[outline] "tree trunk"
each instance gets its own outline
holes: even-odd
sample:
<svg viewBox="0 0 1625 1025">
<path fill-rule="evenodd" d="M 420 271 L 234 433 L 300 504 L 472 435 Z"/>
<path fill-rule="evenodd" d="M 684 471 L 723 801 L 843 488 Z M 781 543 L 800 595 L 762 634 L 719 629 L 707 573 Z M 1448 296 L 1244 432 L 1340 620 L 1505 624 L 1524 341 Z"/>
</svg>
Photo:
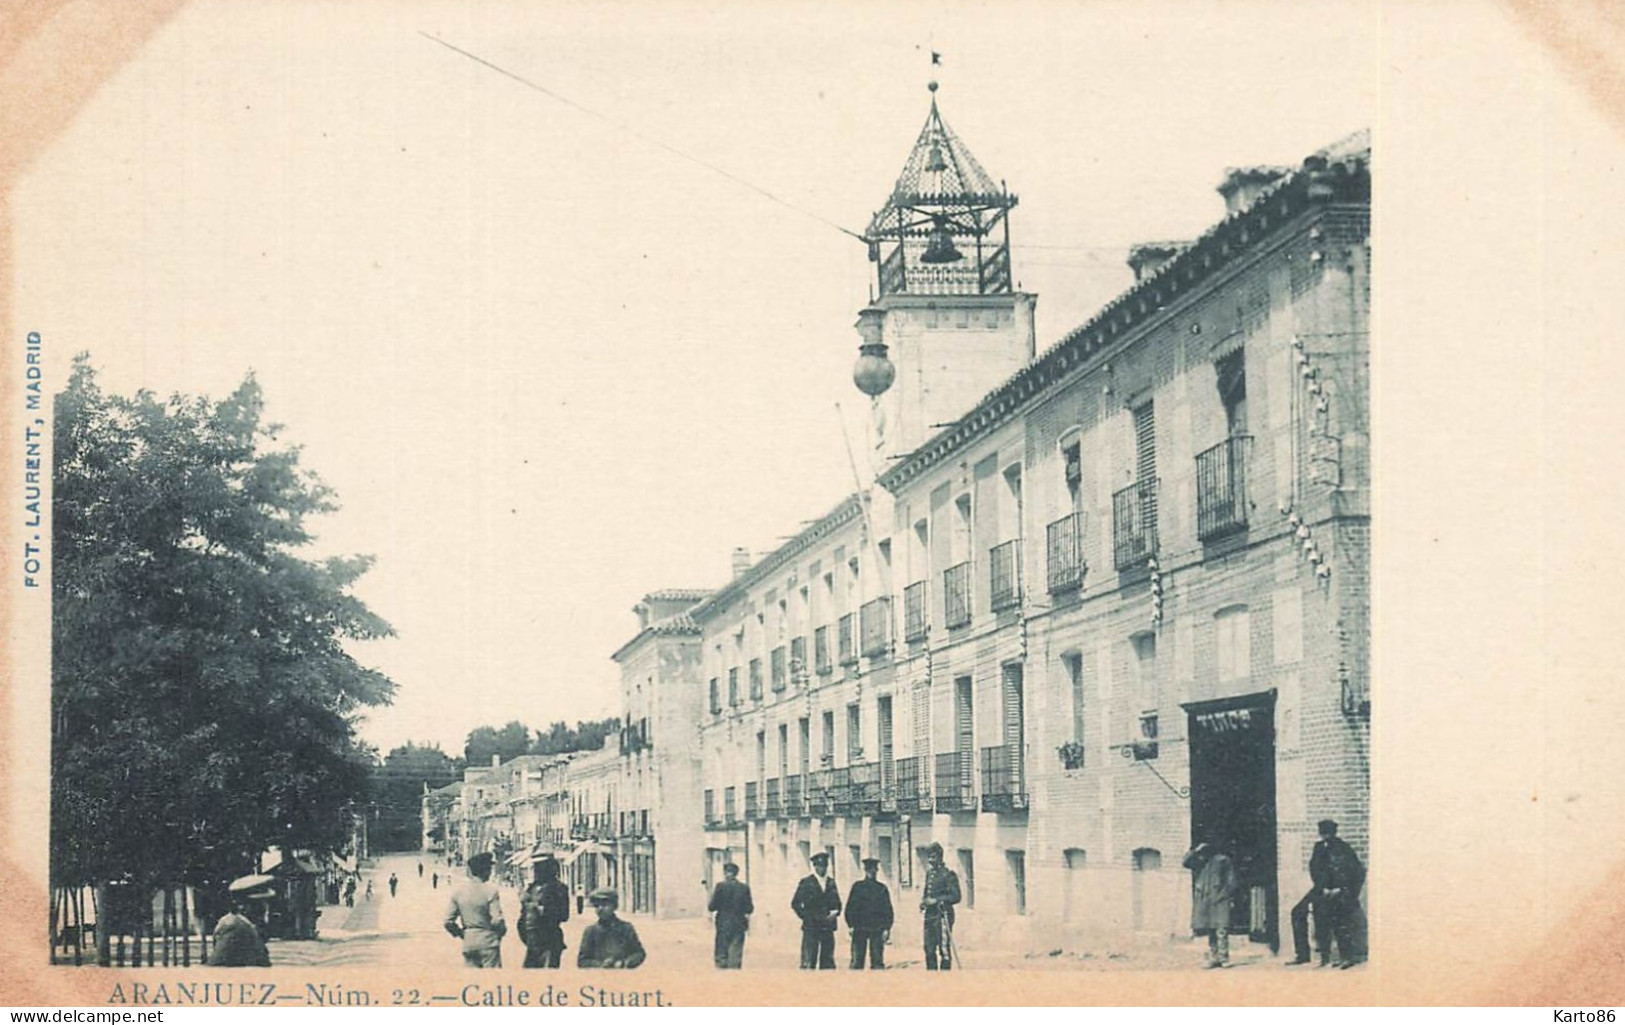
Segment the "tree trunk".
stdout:
<svg viewBox="0 0 1625 1025">
<path fill-rule="evenodd" d="M 96 938 L 97 964 L 103 967 L 111 966 L 110 913 L 106 881 L 98 881 L 93 892 L 94 907 L 97 925 Z"/>
</svg>

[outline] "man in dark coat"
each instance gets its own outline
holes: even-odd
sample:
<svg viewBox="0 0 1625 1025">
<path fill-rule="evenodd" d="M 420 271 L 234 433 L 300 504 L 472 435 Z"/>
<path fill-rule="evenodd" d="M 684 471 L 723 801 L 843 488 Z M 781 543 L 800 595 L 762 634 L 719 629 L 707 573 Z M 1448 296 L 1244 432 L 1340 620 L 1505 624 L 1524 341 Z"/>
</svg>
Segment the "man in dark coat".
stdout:
<svg viewBox="0 0 1625 1025">
<path fill-rule="evenodd" d="M 570 895 L 568 889 L 559 879 L 559 862 L 550 855 L 535 863 L 533 882 L 521 896 L 521 909 L 518 927 L 519 934 L 526 947 L 525 968 L 559 968 L 565 944 L 561 926 L 570 916 Z"/>
<path fill-rule="evenodd" d="M 922 890 L 921 908 L 924 918 L 923 929 L 926 966 L 928 970 L 951 970 L 953 954 L 952 930 L 955 916 L 954 907 L 963 898 L 957 873 L 945 866 L 943 849 L 940 843 L 932 843 L 925 850 L 928 866 Z"/>
<path fill-rule="evenodd" d="M 742 965 L 742 953 L 748 926 L 748 919 L 754 910 L 751 892 L 748 886 L 738 880 L 739 870 L 737 865 L 731 862 L 724 865 L 725 879 L 714 886 L 707 909 L 715 915 L 714 963 L 718 969 L 740 969 Z"/>
<path fill-rule="evenodd" d="M 790 905 L 802 922 L 801 969 L 834 969 L 834 935 L 842 905 L 837 885 L 827 874 L 830 855 L 821 851 L 810 856 L 813 873 L 801 879 Z"/>
<path fill-rule="evenodd" d="M 618 893 L 614 889 L 600 888 L 592 893 L 588 899 L 597 915 L 597 921 L 584 930 L 578 955 L 578 968 L 636 968 L 644 962 L 647 954 L 632 924 L 617 917 Z"/>
<path fill-rule="evenodd" d="M 1193 872 L 1192 923 L 1193 935 L 1208 936 L 1209 948 L 1204 968 L 1228 968 L 1228 937 L 1234 896 L 1239 886 L 1231 859 L 1213 844 L 1202 842 L 1185 854 L 1182 864 Z"/>
<path fill-rule="evenodd" d="M 849 893 L 845 910 L 845 921 L 851 929 L 851 969 L 864 970 L 866 950 L 870 969 L 884 969 L 884 949 L 894 917 L 889 891 L 877 878 L 879 860 L 871 857 L 863 859 L 865 878 L 854 883 Z"/>
<path fill-rule="evenodd" d="M 1291 910 L 1294 945 L 1293 965 L 1310 963 L 1307 920 L 1312 910 L 1315 917 L 1315 944 L 1320 953 L 1320 966 L 1331 963 L 1331 945 L 1334 938 L 1339 952 L 1338 967 L 1346 968 L 1365 960 L 1365 951 L 1358 937 L 1362 914 L 1358 899 L 1365 880 L 1365 868 L 1352 848 L 1337 836 L 1337 822 L 1327 819 L 1318 823 L 1319 838 L 1308 863 L 1312 885 L 1309 891 Z"/>
</svg>

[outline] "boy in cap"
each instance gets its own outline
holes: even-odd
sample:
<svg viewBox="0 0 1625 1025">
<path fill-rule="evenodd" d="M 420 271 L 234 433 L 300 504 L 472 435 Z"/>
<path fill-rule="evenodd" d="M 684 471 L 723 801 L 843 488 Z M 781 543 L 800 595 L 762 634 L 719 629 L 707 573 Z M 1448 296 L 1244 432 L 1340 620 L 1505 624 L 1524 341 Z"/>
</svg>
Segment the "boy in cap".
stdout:
<svg viewBox="0 0 1625 1025">
<path fill-rule="evenodd" d="M 894 914 L 889 893 L 885 885 L 876 878 L 880 861 L 872 856 L 862 860 L 865 877 L 853 884 L 846 903 L 845 920 L 851 931 L 851 969 L 864 970 L 866 951 L 870 969 L 884 969 L 884 947 L 894 920 Z"/>
<path fill-rule="evenodd" d="M 497 888 L 488 882 L 494 860 L 490 853 L 479 853 L 468 859 L 467 866 L 470 878 L 452 893 L 443 925 L 448 933 L 461 939 L 464 962 L 467 967 L 501 967 L 500 945 L 507 928 Z"/>
<path fill-rule="evenodd" d="M 800 965 L 801 969 L 834 969 L 834 934 L 841 910 L 842 904 L 837 885 L 827 874 L 829 855 L 821 850 L 810 857 L 813 873 L 800 880 L 790 906 L 801 920 L 803 932 Z"/>
<path fill-rule="evenodd" d="M 934 842 L 924 849 L 928 865 L 922 893 L 924 951 L 927 970 L 950 970 L 952 965 L 952 930 L 954 919 L 954 906 L 963 898 L 957 873 L 945 866 L 943 849 L 940 843 Z"/>
<path fill-rule="evenodd" d="M 748 919 L 754 910 L 751 892 L 748 886 L 738 880 L 739 867 L 730 861 L 723 868 L 725 879 L 714 887 L 708 905 L 708 911 L 715 913 L 714 963 L 718 969 L 738 969 L 742 967 L 742 952 L 748 925 Z"/>
<path fill-rule="evenodd" d="M 578 953 L 578 968 L 636 968 L 644 962 L 646 953 L 632 924 L 617 917 L 618 893 L 614 889 L 600 888 L 589 895 L 588 900 L 597 916 L 597 921 L 585 928 Z"/>
</svg>

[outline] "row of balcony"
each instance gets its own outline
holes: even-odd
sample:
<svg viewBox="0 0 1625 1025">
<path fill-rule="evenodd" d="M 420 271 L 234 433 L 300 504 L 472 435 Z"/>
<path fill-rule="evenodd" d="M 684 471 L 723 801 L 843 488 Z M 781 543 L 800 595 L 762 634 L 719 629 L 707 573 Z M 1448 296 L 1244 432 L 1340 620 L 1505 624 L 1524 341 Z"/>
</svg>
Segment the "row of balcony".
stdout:
<svg viewBox="0 0 1625 1025">
<path fill-rule="evenodd" d="M 927 812 L 1019 812 L 1029 807 L 1023 764 L 1019 749 L 1011 744 L 981 749 L 979 786 L 975 750 L 943 752 L 931 757 L 913 757 L 814 771 L 778 779 L 747 783 L 741 788 L 725 787 L 719 807 L 716 790 L 704 791 L 704 821 L 708 828 L 736 828 L 749 821 Z"/>
</svg>

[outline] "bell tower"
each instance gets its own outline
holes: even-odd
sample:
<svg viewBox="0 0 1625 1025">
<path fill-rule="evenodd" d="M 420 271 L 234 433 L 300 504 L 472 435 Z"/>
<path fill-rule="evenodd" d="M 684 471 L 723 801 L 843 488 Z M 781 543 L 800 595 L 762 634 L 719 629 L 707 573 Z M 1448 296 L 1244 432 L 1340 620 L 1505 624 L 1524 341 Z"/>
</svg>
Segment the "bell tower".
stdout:
<svg viewBox="0 0 1625 1025">
<path fill-rule="evenodd" d="M 875 297 L 859 315 L 860 351 L 853 383 L 871 398 L 870 449 L 876 470 L 883 472 L 894 458 L 915 450 L 944 425 L 954 421 L 1035 356 L 1033 313 L 1036 297 L 1013 289 L 1009 217 L 1018 200 L 1000 181 L 995 181 L 941 118 L 933 80 L 928 117 L 884 206 L 874 214 L 863 237 L 876 270 Z"/>
</svg>

